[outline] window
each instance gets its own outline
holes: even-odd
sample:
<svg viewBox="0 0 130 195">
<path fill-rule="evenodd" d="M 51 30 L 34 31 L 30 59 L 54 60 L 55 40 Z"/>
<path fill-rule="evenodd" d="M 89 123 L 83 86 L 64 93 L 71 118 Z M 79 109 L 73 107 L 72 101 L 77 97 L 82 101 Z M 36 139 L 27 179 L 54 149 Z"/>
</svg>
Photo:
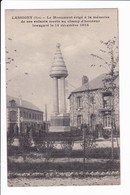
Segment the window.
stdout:
<svg viewBox="0 0 130 195">
<path fill-rule="evenodd" d="M 17 119 L 16 111 L 10 111 L 10 120 L 11 122 L 15 122 Z"/>
<path fill-rule="evenodd" d="M 105 96 L 104 99 L 104 103 L 103 101 L 104 107 L 105 108 L 109 108 L 110 110 L 111 106 L 111 97 L 109 96 Z"/>
<path fill-rule="evenodd" d="M 104 128 L 111 128 L 111 115 L 105 115 L 104 118 Z"/>
<path fill-rule="evenodd" d="M 94 114 L 92 114 L 90 118 L 91 118 L 91 128 L 94 132 L 95 129 L 96 121 L 96 115 Z"/>
<path fill-rule="evenodd" d="M 83 116 L 82 115 L 78 115 L 77 118 L 77 127 L 81 127 Z"/>
<path fill-rule="evenodd" d="M 78 108 L 82 107 L 82 98 L 83 97 L 79 96 L 77 98 L 77 106 Z"/>
<path fill-rule="evenodd" d="M 27 116 L 27 120 L 29 117 L 29 112 L 26 112 Z"/>
<path fill-rule="evenodd" d="M 29 119 L 31 119 L 31 113 L 29 113 Z"/>
<path fill-rule="evenodd" d="M 28 112 L 25 112 L 25 116 L 28 120 Z"/>
<path fill-rule="evenodd" d="M 26 118 L 27 118 L 26 115 L 25 110 L 23 113 L 23 117 Z"/>
<path fill-rule="evenodd" d="M 23 113 L 24 112 L 20 111 L 20 116 L 23 117 Z"/>
<path fill-rule="evenodd" d="M 41 116 L 41 121 L 42 119 L 42 114 Z"/>
<path fill-rule="evenodd" d="M 34 112 L 33 114 L 33 120 L 34 118 Z"/>
<path fill-rule="evenodd" d="M 90 99 L 90 103 L 94 104 L 95 100 L 94 101 L 94 96 L 91 96 Z"/>
<path fill-rule="evenodd" d="M 10 102 L 9 100 L 9 103 L 11 107 L 15 107 L 16 105 L 16 104 L 15 100 L 11 100 Z"/>
<path fill-rule="evenodd" d="M 103 93 L 103 108 L 107 109 L 111 109 L 111 95 L 113 94 L 109 93 L 105 93 L 104 95 Z"/>
</svg>

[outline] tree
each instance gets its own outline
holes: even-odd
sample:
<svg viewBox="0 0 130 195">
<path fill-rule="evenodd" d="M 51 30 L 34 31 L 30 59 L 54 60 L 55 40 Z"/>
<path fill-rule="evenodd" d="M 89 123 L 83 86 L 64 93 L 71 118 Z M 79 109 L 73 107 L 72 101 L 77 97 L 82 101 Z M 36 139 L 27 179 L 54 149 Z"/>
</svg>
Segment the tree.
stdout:
<svg viewBox="0 0 130 195">
<path fill-rule="evenodd" d="M 104 87 L 103 91 L 104 90 L 106 91 L 111 90 L 112 97 L 111 112 L 111 131 L 112 155 L 112 161 L 114 158 L 114 152 L 113 154 L 114 147 L 114 143 L 113 134 L 115 130 L 115 105 L 114 101 L 115 95 L 115 90 L 117 87 L 114 81 L 119 76 L 118 65 L 119 60 L 118 51 L 118 45 L 117 38 L 115 37 L 111 39 L 106 42 L 105 42 L 101 40 L 100 43 L 101 43 L 103 48 L 99 50 L 102 54 L 102 56 L 93 54 L 90 55 L 98 60 L 97 61 L 97 62 L 101 62 L 101 64 L 99 64 L 99 66 L 105 68 L 107 72 L 105 77 L 103 81 Z M 95 66 L 97 66 L 92 64 L 91 67 Z M 105 50 L 104 48 L 105 46 Z"/>
</svg>

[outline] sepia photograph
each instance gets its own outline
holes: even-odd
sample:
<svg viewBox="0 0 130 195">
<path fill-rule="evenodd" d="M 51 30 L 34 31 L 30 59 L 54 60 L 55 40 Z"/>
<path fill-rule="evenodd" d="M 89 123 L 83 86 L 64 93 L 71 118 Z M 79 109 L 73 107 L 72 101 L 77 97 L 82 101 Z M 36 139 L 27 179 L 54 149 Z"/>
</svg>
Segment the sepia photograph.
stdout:
<svg viewBox="0 0 130 195">
<path fill-rule="evenodd" d="M 6 84 L 6 102 L 7 168 L 7 175 L 8 187 L 62 186 L 80 186 L 103 185 L 120 185 L 120 129 L 119 88 L 119 41 L 118 8 L 87 8 L 83 9 L 5 9 L 5 32 Z"/>
</svg>

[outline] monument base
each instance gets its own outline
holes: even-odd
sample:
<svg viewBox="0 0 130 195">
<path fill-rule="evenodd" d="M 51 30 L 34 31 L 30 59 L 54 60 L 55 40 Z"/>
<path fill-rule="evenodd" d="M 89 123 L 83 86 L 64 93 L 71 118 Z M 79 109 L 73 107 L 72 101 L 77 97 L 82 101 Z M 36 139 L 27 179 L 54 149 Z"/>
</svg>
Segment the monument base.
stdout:
<svg viewBox="0 0 130 195">
<path fill-rule="evenodd" d="M 51 123 L 49 130 L 51 132 L 61 132 L 70 131 L 70 118 L 69 114 L 65 113 L 66 114 L 55 115 L 57 116 L 51 116 L 51 118 L 50 125 Z"/>
</svg>

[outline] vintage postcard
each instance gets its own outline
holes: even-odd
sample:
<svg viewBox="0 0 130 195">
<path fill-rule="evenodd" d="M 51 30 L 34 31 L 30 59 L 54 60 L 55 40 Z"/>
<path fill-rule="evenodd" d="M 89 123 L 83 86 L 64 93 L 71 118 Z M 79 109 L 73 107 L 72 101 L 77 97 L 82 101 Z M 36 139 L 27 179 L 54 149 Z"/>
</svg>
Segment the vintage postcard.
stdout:
<svg viewBox="0 0 130 195">
<path fill-rule="evenodd" d="M 8 187 L 39 186 L 78 186 L 101 185 L 120 185 L 120 132 L 119 109 L 119 71 L 118 26 L 118 9 L 103 8 L 105 9 L 95 8 L 97 9 L 5 9 L 5 15 L 6 79 L 7 137 Z"/>
</svg>

